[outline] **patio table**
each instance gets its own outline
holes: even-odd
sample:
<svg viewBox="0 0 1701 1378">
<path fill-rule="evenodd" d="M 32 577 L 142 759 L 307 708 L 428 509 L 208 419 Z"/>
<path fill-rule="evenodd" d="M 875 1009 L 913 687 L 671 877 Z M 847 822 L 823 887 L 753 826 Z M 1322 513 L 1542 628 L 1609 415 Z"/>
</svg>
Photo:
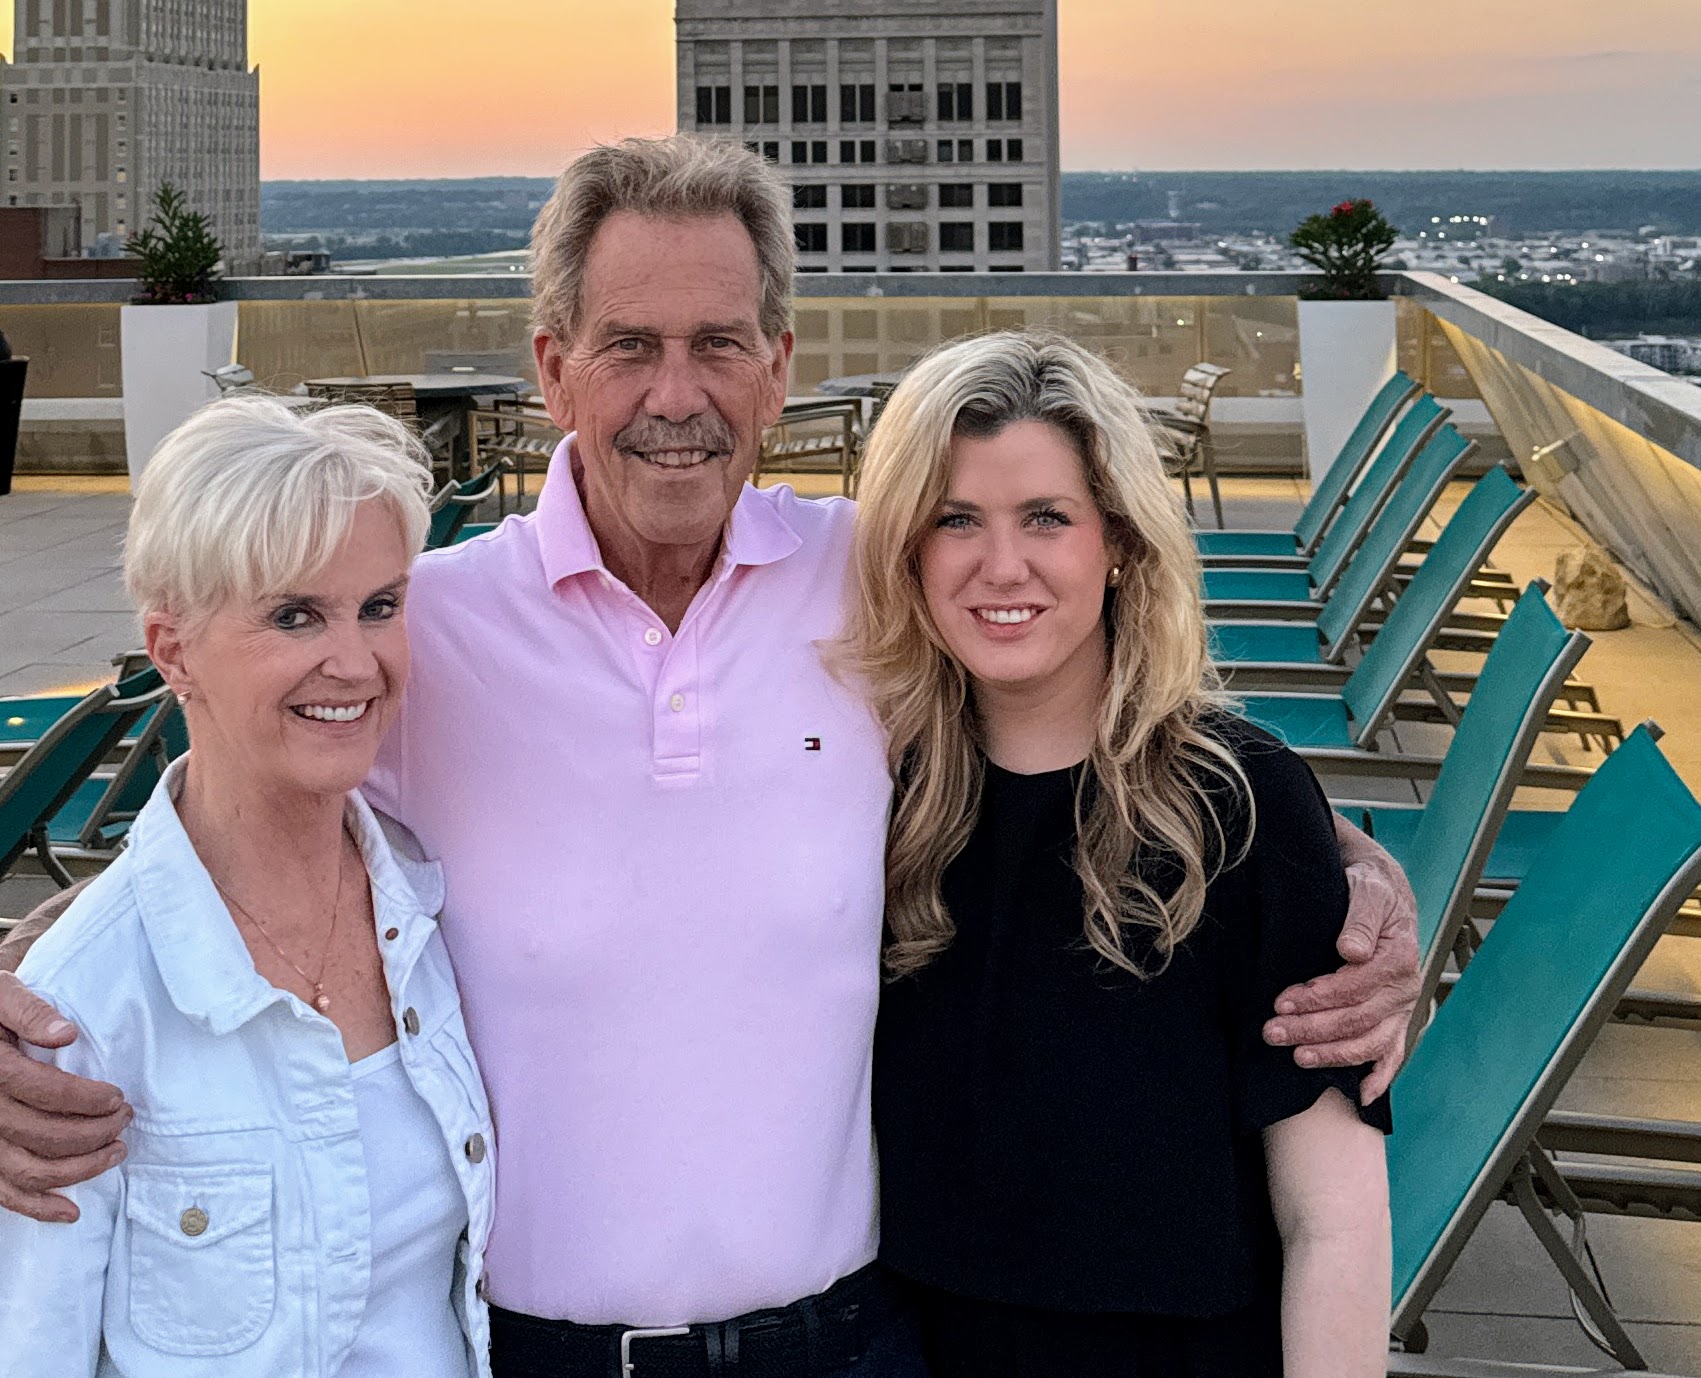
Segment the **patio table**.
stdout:
<svg viewBox="0 0 1701 1378">
<path fill-rule="evenodd" d="M 332 377 L 307 380 L 315 386 L 331 388 L 379 384 L 411 386 L 418 409 L 421 428 L 424 432 L 452 417 L 448 439 L 451 475 L 470 477 L 469 440 L 472 413 L 483 399 L 528 394 L 533 386 L 527 379 L 505 375 L 474 372 L 439 371 L 430 373 Z"/>
</svg>

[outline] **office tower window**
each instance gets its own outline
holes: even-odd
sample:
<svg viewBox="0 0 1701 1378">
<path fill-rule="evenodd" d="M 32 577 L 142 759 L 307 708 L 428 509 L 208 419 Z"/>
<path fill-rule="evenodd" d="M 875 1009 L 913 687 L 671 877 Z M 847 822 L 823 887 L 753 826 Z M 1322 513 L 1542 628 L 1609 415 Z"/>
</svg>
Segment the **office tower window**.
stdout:
<svg viewBox="0 0 1701 1378">
<path fill-rule="evenodd" d="M 759 142 L 755 141 L 746 141 L 745 146 L 749 151 L 756 154 L 773 163 L 778 163 L 780 155 L 780 145 L 778 141 Z"/>
<path fill-rule="evenodd" d="M 823 223 L 796 223 L 794 229 L 796 248 L 800 253 L 827 253 L 827 225 Z"/>
<path fill-rule="evenodd" d="M 937 161 L 967 163 L 974 161 L 973 154 L 973 139 L 959 139 L 957 140 L 938 140 L 936 149 Z"/>
<path fill-rule="evenodd" d="M 844 140 L 840 142 L 839 160 L 841 164 L 872 163 L 877 162 L 876 140 Z"/>
<path fill-rule="evenodd" d="M 824 123 L 827 118 L 827 87 L 823 84 L 795 84 L 792 88 L 792 122 L 797 123 Z"/>
<path fill-rule="evenodd" d="M 779 122 L 779 89 L 777 85 L 746 85 L 744 89 L 744 121 L 747 125 Z"/>
<path fill-rule="evenodd" d="M 1024 246 L 1023 223 L 1019 222 L 990 222 L 988 226 L 989 234 L 989 247 L 993 252 L 1022 250 Z"/>
<path fill-rule="evenodd" d="M 828 159 L 828 142 L 824 140 L 793 140 L 791 144 L 791 162 L 795 164 L 812 163 L 826 163 Z"/>
<path fill-rule="evenodd" d="M 972 83 L 963 82 L 959 83 L 940 83 L 937 93 L 939 120 L 943 122 L 968 121 L 973 119 Z"/>
<path fill-rule="evenodd" d="M 1017 137 L 1008 139 L 987 139 L 987 160 L 991 162 L 1022 162 L 1024 157 L 1023 141 Z"/>
<path fill-rule="evenodd" d="M 731 123 L 731 86 L 698 86 L 697 91 L 697 122 L 699 126 L 712 125 L 727 125 Z"/>
<path fill-rule="evenodd" d="M 974 186 L 969 183 L 948 183 L 939 185 L 939 204 L 941 208 L 950 208 L 955 209 L 972 208 L 974 204 Z"/>
<path fill-rule="evenodd" d="M 1020 273 L 1025 271 L 1024 265 L 1018 264 L 1011 265 L 992 265 L 989 271 L 997 273 Z"/>
<path fill-rule="evenodd" d="M 974 226 L 972 222 L 941 222 L 939 226 L 940 238 L 940 251 L 945 252 L 973 252 L 975 247 L 974 236 Z"/>
<path fill-rule="evenodd" d="M 850 124 L 875 122 L 876 117 L 875 88 L 872 83 L 840 84 L 840 123 Z"/>
<path fill-rule="evenodd" d="M 872 253 L 876 251 L 876 226 L 872 223 L 858 222 L 842 223 L 841 247 L 845 253 L 858 252 Z"/>
<path fill-rule="evenodd" d="M 823 183 L 814 185 L 801 185 L 793 187 L 793 204 L 795 209 L 825 209 L 827 205 L 827 188 Z"/>
<path fill-rule="evenodd" d="M 988 207 L 1019 207 L 1023 205 L 1023 186 L 1019 183 L 990 183 L 987 188 Z"/>
<path fill-rule="evenodd" d="M 987 119 L 991 121 L 1007 120 L 1013 121 L 1022 119 L 1022 83 L 1018 81 L 987 82 Z"/>
<path fill-rule="evenodd" d="M 872 184 L 847 184 L 840 187 L 841 207 L 845 209 L 872 209 L 875 205 L 876 187 Z"/>
</svg>

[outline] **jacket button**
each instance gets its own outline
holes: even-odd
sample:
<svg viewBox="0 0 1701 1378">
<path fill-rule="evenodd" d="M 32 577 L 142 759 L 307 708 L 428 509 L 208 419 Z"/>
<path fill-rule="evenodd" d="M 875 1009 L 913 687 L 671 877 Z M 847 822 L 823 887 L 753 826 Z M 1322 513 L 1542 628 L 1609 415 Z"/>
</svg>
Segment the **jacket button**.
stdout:
<svg viewBox="0 0 1701 1378">
<path fill-rule="evenodd" d="M 399 935 L 399 929 L 395 927 L 390 927 L 385 932 L 384 936 L 386 941 L 393 941 L 397 939 Z"/>
<path fill-rule="evenodd" d="M 486 1156 L 486 1143 L 481 1133 L 474 1133 L 466 1143 L 465 1148 L 466 1155 L 473 1164 L 480 1164 Z"/>
<path fill-rule="evenodd" d="M 198 1207 L 192 1207 L 185 1210 L 180 1217 L 180 1227 L 184 1235 L 192 1238 L 201 1236 L 209 1226 L 209 1219 L 206 1213 Z"/>
<path fill-rule="evenodd" d="M 408 1036 L 417 1036 L 420 1031 L 420 1021 L 416 1010 L 412 1007 L 408 1007 L 404 1012 L 403 1019 L 403 1026 Z"/>
</svg>

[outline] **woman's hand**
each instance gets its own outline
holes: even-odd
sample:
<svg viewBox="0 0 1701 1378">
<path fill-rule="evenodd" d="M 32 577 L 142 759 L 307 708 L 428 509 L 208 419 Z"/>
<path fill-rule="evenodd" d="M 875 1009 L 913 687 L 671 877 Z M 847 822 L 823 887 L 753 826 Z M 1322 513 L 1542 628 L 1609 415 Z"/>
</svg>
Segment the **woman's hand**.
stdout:
<svg viewBox="0 0 1701 1378">
<path fill-rule="evenodd" d="M 1265 1041 L 1276 1046 L 1295 1046 L 1295 1061 L 1305 1067 L 1375 1065 L 1361 1087 L 1361 1101 L 1367 1104 L 1385 1092 L 1404 1061 L 1408 1031 L 1419 990 L 1415 897 L 1401 868 L 1384 849 L 1338 814 L 1332 815 L 1349 886 L 1349 913 L 1336 949 L 1347 964 L 1339 970 L 1283 991 L 1275 1003 L 1276 1017 L 1264 1026 Z"/>
<path fill-rule="evenodd" d="M 1386 1372 L 1390 1308 L 1391 1236 L 1385 1156 L 1381 1131 L 1362 1122 L 1346 1097 L 1331 1087 L 1307 1110 L 1265 1130 L 1267 1169 L 1273 1210 L 1283 1244 L 1282 1338 L 1285 1378 L 1379 1378 Z"/>
</svg>

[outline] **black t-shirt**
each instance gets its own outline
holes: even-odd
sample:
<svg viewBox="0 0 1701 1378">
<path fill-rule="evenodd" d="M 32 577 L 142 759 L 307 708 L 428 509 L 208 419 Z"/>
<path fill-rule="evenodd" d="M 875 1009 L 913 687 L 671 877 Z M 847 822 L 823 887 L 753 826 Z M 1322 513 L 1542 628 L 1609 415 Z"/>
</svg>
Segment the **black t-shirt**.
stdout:
<svg viewBox="0 0 1701 1378">
<path fill-rule="evenodd" d="M 1248 854 L 1209 884 L 1202 919 L 1162 972 L 1143 982 L 1101 960 L 1083 939 L 1082 886 L 1071 865 L 1078 769 L 1021 777 L 987 763 L 980 816 L 965 848 L 948 869 L 941 889 L 958 931 L 950 947 L 921 972 L 889 985 L 882 998 L 875 1052 L 874 1107 L 881 1175 L 882 1261 L 912 1281 L 954 1296 L 949 1306 L 962 1332 L 1045 1329 L 1047 1313 L 1123 1313 L 1133 1317 L 1228 1321 L 1245 1336 L 1245 1352 L 1223 1356 L 1225 1372 L 1279 1368 L 1280 1249 L 1269 1202 L 1261 1130 L 1308 1108 L 1332 1085 L 1357 1103 L 1360 1069 L 1304 1069 L 1260 1036 L 1280 990 L 1340 966 L 1334 947 L 1346 914 L 1346 887 L 1327 806 L 1309 767 L 1272 737 L 1238 720 L 1218 719 L 1210 728 L 1235 751 L 1249 781 L 1257 822 Z M 1233 856 L 1248 827 L 1244 806 L 1221 810 Z M 1173 876 L 1173 861 L 1135 858 L 1154 882 Z M 1386 1130 L 1386 1099 L 1361 1114 Z M 1140 1373 L 1125 1354 L 1107 1372 Z M 1154 965 L 1150 948 L 1129 944 L 1144 966 Z"/>
</svg>

